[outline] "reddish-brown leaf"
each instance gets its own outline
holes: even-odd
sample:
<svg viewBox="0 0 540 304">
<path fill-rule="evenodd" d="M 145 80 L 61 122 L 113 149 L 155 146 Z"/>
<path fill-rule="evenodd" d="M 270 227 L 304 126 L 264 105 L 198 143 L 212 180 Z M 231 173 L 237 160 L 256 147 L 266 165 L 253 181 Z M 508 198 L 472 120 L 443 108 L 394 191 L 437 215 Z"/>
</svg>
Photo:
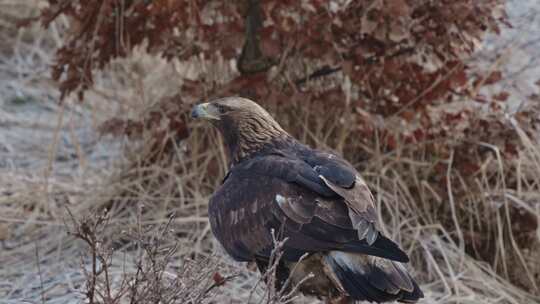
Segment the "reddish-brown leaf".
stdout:
<svg viewBox="0 0 540 304">
<path fill-rule="evenodd" d="M 504 91 L 501 92 L 493 96 L 494 99 L 502 102 L 507 101 L 507 100 L 510 95 L 508 92 Z"/>
<path fill-rule="evenodd" d="M 221 286 L 225 284 L 226 283 L 226 279 L 218 272 L 215 272 L 213 275 L 212 279 L 213 279 L 215 285 L 217 286 Z"/>
</svg>

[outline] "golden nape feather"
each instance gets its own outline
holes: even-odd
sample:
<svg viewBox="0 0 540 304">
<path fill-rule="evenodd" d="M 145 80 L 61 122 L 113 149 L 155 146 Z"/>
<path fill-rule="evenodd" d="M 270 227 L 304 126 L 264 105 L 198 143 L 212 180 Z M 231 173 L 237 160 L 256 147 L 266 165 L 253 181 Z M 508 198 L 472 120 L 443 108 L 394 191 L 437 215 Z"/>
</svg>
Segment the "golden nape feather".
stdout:
<svg viewBox="0 0 540 304">
<path fill-rule="evenodd" d="M 275 288 L 280 288 L 289 277 L 293 286 L 301 282 L 309 274 L 314 275 L 302 284 L 299 290 L 303 293 L 332 301 L 339 298 L 341 302 L 362 300 L 374 302 L 398 301 L 412 303 L 423 297 L 422 291 L 404 266 L 410 260 L 398 245 L 379 232 L 379 225 L 373 197 L 367 185 L 353 166 L 335 153 L 313 149 L 299 142 L 288 134 L 267 111 L 253 101 L 238 97 L 229 97 L 197 105 L 193 108 L 192 117 L 207 120 L 221 132 L 230 158 L 229 171 L 221 186 L 216 189 L 209 202 L 209 217 L 212 231 L 229 255 L 237 261 L 255 262 L 262 273 L 269 267 L 271 253 L 274 248 L 273 233 L 286 239 L 282 249 L 283 256 L 277 267 L 277 283 Z"/>
</svg>

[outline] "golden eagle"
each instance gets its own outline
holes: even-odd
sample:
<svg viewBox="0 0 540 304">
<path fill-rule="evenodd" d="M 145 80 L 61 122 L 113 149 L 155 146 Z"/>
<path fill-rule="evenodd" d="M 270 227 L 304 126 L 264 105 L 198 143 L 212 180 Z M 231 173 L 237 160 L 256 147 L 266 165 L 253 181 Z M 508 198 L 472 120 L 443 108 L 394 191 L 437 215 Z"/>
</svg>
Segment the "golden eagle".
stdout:
<svg viewBox="0 0 540 304">
<path fill-rule="evenodd" d="M 209 217 L 212 231 L 227 252 L 237 261 L 254 261 L 261 272 L 266 271 L 274 245 L 272 231 L 276 231 L 286 239 L 277 272 L 278 286 L 290 276 L 293 283 L 297 283 L 311 273 L 315 276 L 304 282 L 299 289 L 304 293 L 328 299 L 361 300 L 376 302 L 398 301 L 412 303 L 424 296 L 416 282 L 411 278 L 403 264 L 409 261 L 408 257 L 394 242 L 382 235 L 378 229 L 377 217 L 373 197 L 361 176 L 347 161 L 337 155 L 310 148 L 293 138 L 261 106 L 250 100 L 238 97 L 229 97 L 197 105 L 192 109 L 192 117 L 207 120 L 221 132 L 230 157 L 230 168 L 222 184 L 211 197 L 209 204 Z"/>
</svg>

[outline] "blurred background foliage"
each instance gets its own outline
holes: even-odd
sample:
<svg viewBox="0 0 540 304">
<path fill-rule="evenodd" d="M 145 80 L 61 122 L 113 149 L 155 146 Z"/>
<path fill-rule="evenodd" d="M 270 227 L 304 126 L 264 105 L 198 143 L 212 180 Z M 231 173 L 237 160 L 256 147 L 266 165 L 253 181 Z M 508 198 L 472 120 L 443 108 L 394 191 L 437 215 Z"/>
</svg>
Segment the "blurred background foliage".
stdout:
<svg viewBox="0 0 540 304">
<path fill-rule="evenodd" d="M 538 222 L 540 215 L 540 190 L 539 99 L 537 93 L 525 93 L 505 84 L 507 73 L 504 66 L 512 48 L 499 49 L 480 66 L 476 57 L 489 39 L 512 27 L 505 0 L 388 0 L 336 1 L 243 0 L 233 1 L 183 0 L 43 0 L 37 13 L 15 18 L 18 25 L 32 27 L 37 23 L 59 32 L 50 63 L 53 81 L 58 84 L 59 104 L 95 108 L 107 103 L 118 103 L 121 110 L 110 111 L 94 122 L 100 136 L 129 140 L 127 160 L 113 180 L 120 185 L 88 210 L 107 210 L 127 226 L 133 218 L 129 207 L 143 200 L 148 208 L 140 214 L 147 222 L 171 216 L 198 220 L 181 222 L 178 237 L 197 243 L 197 251 L 210 252 L 214 245 L 204 224 L 206 200 L 227 170 L 226 159 L 215 132 L 189 121 L 189 111 L 194 103 L 228 95 L 246 96 L 262 104 L 297 138 L 316 147 L 334 149 L 351 161 L 370 182 L 390 235 L 399 240 L 412 255 L 417 274 L 428 290 L 427 300 L 454 303 L 463 294 L 473 294 L 477 302 L 497 298 L 516 303 L 540 296 L 540 240 Z M 103 76 L 127 71 L 138 77 Z M 143 81 L 149 74 L 157 80 L 149 84 Z"/>
</svg>

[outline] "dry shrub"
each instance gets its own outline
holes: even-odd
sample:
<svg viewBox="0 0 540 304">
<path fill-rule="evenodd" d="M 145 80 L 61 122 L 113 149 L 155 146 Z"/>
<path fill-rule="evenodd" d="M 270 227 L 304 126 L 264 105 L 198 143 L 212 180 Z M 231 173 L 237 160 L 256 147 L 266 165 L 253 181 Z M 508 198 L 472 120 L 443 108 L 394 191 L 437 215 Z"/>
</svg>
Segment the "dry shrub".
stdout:
<svg viewBox="0 0 540 304">
<path fill-rule="evenodd" d="M 38 19 L 47 27 L 60 16 L 66 16 L 71 23 L 69 32 L 65 36 L 65 45 L 57 51 L 52 77 L 59 81 L 62 96 L 77 91 L 82 101 L 84 92 L 94 84 L 94 74 L 117 58 L 124 58 L 139 46 L 172 62 L 200 62 L 199 71 L 184 79 L 175 101 L 182 104 L 215 96 L 244 95 L 269 104 L 294 102 L 302 106 L 337 107 L 350 112 L 351 120 L 362 120 L 356 109 L 408 125 L 397 134 L 411 142 L 451 136 L 455 124 L 469 119 L 467 110 L 452 113 L 442 110 L 442 119 L 431 114 L 432 108 L 458 100 L 469 99 L 498 108 L 508 97 L 505 91 L 491 98 L 478 95 L 479 89 L 500 80 L 500 72 L 496 69 L 486 73 L 471 72 L 467 60 L 486 33 L 498 33 L 506 20 L 502 0 L 466 0 L 437 2 L 421 0 L 336 2 L 332 4 L 317 0 L 299 2 L 247 0 L 237 1 L 232 4 L 227 1 L 136 1 L 104 0 L 82 1 L 51 0 Z M 142 127 L 153 128 L 158 124 L 181 133 L 186 124 L 169 119 L 170 115 L 151 118 L 158 123 L 130 122 L 117 122 L 106 125 L 129 134 L 141 132 Z M 395 148 L 396 134 L 380 138 L 391 148 Z M 371 128 L 357 121 L 360 132 L 372 132 Z M 208 66 L 223 66 L 221 71 L 213 69 Z M 181 111 L 168 112 L 180 116 Z M 165 102 L 163 111 L 169 111 Z M 159 140 L 164 134 L 156 134 Z"/>
<path fill-rule="evenodd" d="M 182 258 L 180 265 L 176 255 L 179 250 L 178 242 L 174 242 L 172 219 L 157 228 L 143 226 L 140 215 L 135 229 L 127 228 L 111 224 L 109 214 L 105 212 L 94 211 L 91 216 L 79 220 L 70 212 L 71 225 L 69 234 L 85 243 L 88 249 L 81 257 L 81 268 L 86 278 L 84 296 L 88 304 L 151 303 L 163 303 L 167 304 L 182 303 L 191 304 L 210 303 L 216 288 L 222 286 L 236 276 L 234 274 L 223 278 L 219 273 L 220 265 L 215 257 L 198 258 L 193 259 L 188 256 Z M 121 275 L 114 274 L 113 261 L 119 255 L 126 259 L 129 253 L 135 259 L 124 264 L 132 264 L 134 269 L 124 269 Z"/>
<path fill-rule="evenodd" d="M 146 253 L 133 256 L 133 247 L 145 249 L 146 239 L 119 231 L 143 231 L 145 236 L 156 237 L 173 216 L 174 233 L 167 233 L 166 246 L 177 245 L 172 270 L 178 280 L 192 287 L 196 299 L 214 279 L 206 265 L 208 253 L 220 250 L 211 236 L 206 215 L 208 198 L 226 171 L 226 156 L 216 132 L 188 121 L 187 112 L 193 100 L 226 94 L 244 94 L 264 103 L 280 122 L 298 138 L 314 146 L 334 148 L 354 163 L 368 179 L 375 194 L 386 234 L 397 240 L 411 254 L 415 277 L 420 278 L 427 302 L 528 303 L 538 300 L 538 288 L 539 148 L 537 123 L 538 109 L 524 109 L 510 120 L 505 117 L 504 104 L 509 98 L 504 92 L 493 98 L 478 95 L 480 87 L 500 80 L 497 64 L 488 74 L 469 71 L 466 58 L 485 31 L 497 31 L 498 1 L 396 1 L 397 7 L 386 10 L 392 1 L 373 1 L 370 9 L 361 1 L 353 2 L 352 10 L 334 12 L 312 1 L 265 1 L 261 7 L 266 23 L 259 35 L 262 57 L 252 56 L 243 67 L 232 67 L 226 59 L 244 59 L 252 36 L 245 34 L 243 23 L 250 16 L 243 2 L 223 9 L 220 2 L 189 1 L 193 6 L 183 12 L 196 17 L 186 18 L 171 6 L 185 1 L 102 1 L 53 1 L 43 17 L 50 21 L 62 9 L 73 28 L 62 36 L 67 42 L 57 55 L 57 76 L 65 93 L 89 89 L 84 101 L 94 106 L 96 92 L 91 89 L 103 75 L 95 67 L 119 68 L 127 63 L 110 59 L 129 55 L 140 42 L 149 52 L 173 58 L 172 62 L 194 63 L 196 73 L 185 73 L 180 92 L 158 102 L 141 97 L 142 87 L 120 97 L 110 92 L 105 101 L 121 100 L 121 106 L 136 108 L 136 115 L 119 115 L 101 126 L 102 132 L 129 137 L 128 164 L 103 175 L 91 176 L 100 182 L 73 185 L 50 180 L 45 196 L 29 194 L 42 184 L 22 179 L 14 193 L 6 196 L 9 206 L 30 218 L 22 227 L 53 243 L 38 246 L 49 264 L 52 251 L 67 259 L 75 248 L 94 248 L 71 240 L 56 243 L 56 235 L 64 229 L 57 211 L 68 201 L 76 218 L 98 216 L 107 209 L 110 225 L 98 231 L 95 239 L 103 239 L 104 261 L 111 251 L 120 248 L 112 263 L 113 299 L 122 281 L 137 272 L 136 262 L 127 275 L 122 268 L 123 252 L 133 261 L 141 261 L 146 278 L 153 278 L 152 258 Z M 222 302 L 247 303 L 257 275 L 220 256 L 221 273 L 242 272 L 242 276 L 212 294 Z M 144 294 L 174 284 L 174 279 L 157 286 L 147 279 L 137 294 Z M 4 262 L 35 246 L 22 245 L 0 257 Z M 203 276 L 194 276 L 177 268 L 191 260 Z M 285 4 L 294 12 L 307 10 L 309 18 L 301 20 L 283 13 Z M 264 299 L 276 299 L 274 291 L 259 287 L 254 294 Z M 409 21 L 421 26 L 408 33 L 394 33 Z M 232 10 L 230 19 L 210 15 L 213 10 Z M 35 271 L 12 261 L 18 271 L 35 276 Z M 200 31 L 181 31 L 187 21 Z M 109 90 L 131 90 L 131 82 Z M 8 299 L 21 299 L 17 291 L 8 291 Z M 91 271 L 85 273 L 85 282 L 95 277 Z M 492 107 L 489 116 L 479 108 Z M 354 37 L 358 27 L 367 32 Z M 8 269 L 5 278 L 17 277 Z M 183 295 L 189 290 L 172 288 Z M 91 257 L 84 264 L 97 263 Z M 396 13 L 403 18 L 387 18 Z M 264 70 L 252 74 L 250 68 Z M 98 19 L 100 11 L 109 13 Z M 424 54 L 427 61 L 419 64 Z"/>
<path fill-rule="evenodd" d="M 175 228 L 174 218 L 170 217 L 166 223 L 159 225 L 142 225 L 142 211 L 139 205 L 138 219 L 135 228 L 129 228 L 112 221 L 109 213 L 95 210 L 86 217 L 78 220 L 68 208 L 69 221 L 68 234 L 78 240 L 82 241 L 87 248 L 81 256 L 81 270 L 86 280 L 83 296 L 87 304 L 117 304 L 124 303 L 137 304 L 141 303 L 190 304 L 213 303 L 220 300 L 215 296 L 223 288 L 230 288 L 232 281 L 241 275 L 235 273 L 224 276 L 222 272 L 232 272 L 215 256 L 194 255 L 195 251 L 179 249 Z M 287 304 L 298 298 L 298 289 L 304 281 L 311 279 L 308 275 L 302 282 L 293 286 L 290 280 L 286 280 L 280 289 L 267 287 L 277 285 L 277 272 L 283 253 L 283 249 L 286 239 L 280 240 L 273 236 L 274 246 L 269 259 L 268 268 L 253 285 L 249 291 L 248 303 L 255 301 L 261 304 Z M 124 260 L 124 266 L 120 275 L 115 272 L 113 261 L 119 256 Z M 177 254 L 180 250 L 184 253 L 179 263 Z M 133 258 L 133 261 L 125 262 L 129 258 Z"/>
</svg>

